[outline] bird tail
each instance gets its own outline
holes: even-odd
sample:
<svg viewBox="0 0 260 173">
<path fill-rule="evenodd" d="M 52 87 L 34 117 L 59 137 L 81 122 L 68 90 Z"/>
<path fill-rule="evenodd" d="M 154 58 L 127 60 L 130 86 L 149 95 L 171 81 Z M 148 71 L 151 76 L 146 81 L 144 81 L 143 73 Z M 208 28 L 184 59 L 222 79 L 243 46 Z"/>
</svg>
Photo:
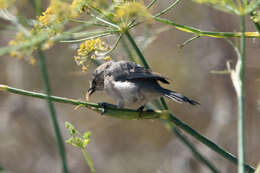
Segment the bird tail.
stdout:
<svg viewBox="0 0 260 173">
<path fill-rule="evenodd" d="M 163 88 L 160 88 L 161 93 L 166 97 L 178 102 L 183 103 L 181 102 L 186 102 L 192 105 L 201 105 L 198 102 L 188 98 L 188 97 L 182 95 L 182 94 Z"/>
</svg>

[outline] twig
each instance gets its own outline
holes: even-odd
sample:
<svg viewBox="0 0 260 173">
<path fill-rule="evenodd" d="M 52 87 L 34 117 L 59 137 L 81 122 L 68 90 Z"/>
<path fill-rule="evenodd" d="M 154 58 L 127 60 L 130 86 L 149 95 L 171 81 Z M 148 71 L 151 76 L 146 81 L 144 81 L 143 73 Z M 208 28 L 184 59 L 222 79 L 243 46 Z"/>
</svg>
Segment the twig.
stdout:
<svg viewBox="0 0 260 173">
<path fill-rule="evenodd" d="M 207 138 L 204 136 L 200 134 L 189 126 L 180 120 L 175 116 L 171 113 L 170 113 L 166 119 L 167 119 L 183 130 L 187 133 L 189 134 L 201 142 L 214 151 L 226 159 L 232 162 L 232 163 L 237 165 L 238 164 L 238 160 L 234 155 L 223 149 L 218 145 L 211 141 Z M 255 169 L 251 166 L 245 163 L 244 162 L 244 166 L 247 171 L 251 173 L 253 173 Z"/>
<path fill-rule="evenodd" d="M 239 90 L 237 89 L 238 109 L 238 172 L 240 173 L 244 173 L 244 166 L 243 168 L 244 162 L 244 118 L 245 114 L 244 105 L 244 93 L 245 69 L 245 63 L 246 59 L 245 48 L 245 32 L 246 28 L 245 23 L 245 16 L 243 15 L 241 15 L 240 20 L 240 27 L 242 35 L 241 34 L 240 41 L 240 53 L 241 55 L 237 62 L 238 66 L 237 73 L 239 76 L 236 80 L 240 80 L 236 82 L 238 83 L 240 88 Z M 247 1 L 245 0 L 244 0 L 245 2 Z"/>
<path fill-rule="evenodd" d="M 105 56 L 113 52 L 116 48 L 122 36 L 122 34 L 119 34 L 119 35 L 116 41 L 110 50 L 104 53 L 98 53 L 97 55 L 101 56 Z"/>
<path fill-rule="evenodd" d="M 161 116 L 165 116 L 168 112 L 169 111 L 165 111 L 155 110 L 154 112 L 148 111 L 143 111 L 140 117 L 140 111 L 129 109 L 108 108 L 104 115 L 106 115 L 117 118 L 129 120 L 144 119 L 157 119 L 161 117 Z M 79 100 L 71 99 L 60 97 L 54 96 L 50 96 L 51 100 L 56 102 L 68 104 L 72 104 L 72 105 L 85 107 L 99 113 L 103 112 L 103 108 L 98 105 L 98 104 L 90 102 L 87 102 Z M 38 98 L 41 99 L 47 99 L 47 95 L 42 93 L 34 92 L 29 91 L 15 88 L 0 84 L 0 91 L 10 92 L 11 93 L 21 95 Z"/>
<path fill-rule="evenodd" d="M 175 128 L 173 127 L 172 129 L 175 133 L 181 140 L 184 144 L 188 146 L 192 152 L 194 156 L 204 164 L 214 173 L 220 173 L 220 171 L 207 159 L 201 155 L 199 151 L 197 151 L 197 149 L 192 145 L 191 144 L 185 137 L 183 133 L 177 128 Z"/>
<path fill-rule="evenodd" d="M 146 8 L 148 9 L 154 5 L 154 3 L 158 0 L 152 0 L 147 6 Z"/>
<path fill-rule="evenodd" d="M 90 168 L 91 172 L 92 173 L 96 173 L 96 171 L 93 165 L 93 163 L 90 157 L 90 155 L 89 155 L 87 150 L 85 149 L 81 149 L 82 153 L 83 153 L 84 157 L 88 164 Z"/>
<path fill-rule="evenodd" d="M 95 35 L 94 33 L 93 36 L 86 37 L 81 39 L 69 40 L 62 40 L 59 42 L 64 43 L 72 43 L 81 42 L 87 40 L 94 39 L 99 37 L 103 37 L 106 36 L 111 35 L 110 31 L 109 33 L 97 34 Z"/>
<path fill-rule="evenodd" d="M 156 21 L 167 24 L 173 26 L 177 29 L 186 32 L 191 33 L 202 36 L 206 36 L 210 37 L 219 38 L 238 37 L 238 38 L 242 36 L 241 32 L 219 32 L 205 31 L 192 27 L 178 24 L 166 19 L 161 18 L 157 17 L 153 17 Z M 244 34 L 246 38 L 260 38 L 260 33 L 256 32 L 245 32 Z"/>
<path fill-rule="evenodd" d="M 158 17 L 166 13 L 174 7 L 176 6 L 174 5 L 176 5 L 182 0 L 175 0 L 172 4 L 165 9 L 158 13 L 153 16 Z"/>
<path fill-rule="evenodd" d="M 187 44 L 188 44 L 194 40 L 200 37 L 200 35 L 197 35 L 189 39 L 182 43 L 183 44 L 178 45 L 180 49 L 181 47 L 181 49 Z"/>
<path fill-rule="evenodd" d="M 40 45 L 38 48 L 38 54 L 40 61 L 40 65 L 42 73 L 42 77 L 44 81 L 46 93 L 48 105 L 50 113 L 50 116 L 52 121 L 56 136 L 58 148 L 59 150 L 60 156 L 62 160 L 63 171 L 64 173 L 68 173 L 67 163 L 66 154 L 65 148 L 62 136 L 60 130 L 59 125 L 57 120 L 56 115 L 55 109 L 53 104 L 52 99 L 50 96 L 51 94 L 51 90 L 47 72 L 47 67 L 46 65 L 44 53 L 41 50 Z"/>
</svg>

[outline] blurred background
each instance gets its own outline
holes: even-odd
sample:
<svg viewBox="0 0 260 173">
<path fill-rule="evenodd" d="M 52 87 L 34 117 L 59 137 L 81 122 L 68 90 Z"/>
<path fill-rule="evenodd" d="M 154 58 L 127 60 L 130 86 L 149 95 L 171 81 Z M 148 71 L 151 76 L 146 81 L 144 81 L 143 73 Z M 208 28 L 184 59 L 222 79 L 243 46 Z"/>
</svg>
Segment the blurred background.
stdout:
<svg viewBox="0 0 260 173">
<path fill-rule="evenodd" d="M 143 52 L 152 69 L 170 78 L 171 83 L 167 88 L 177 91 L 201 103 L 201 106 L 196 107 L 167 100 L 170 109 L 175 115 L 193 128 L 233 154 L 237 155 L 237 108 L 236 95 L 229 75 L 212 74 L 211 70 L 226 70 L 226 61 L 236 62 L 236 55 L 230 45 L 223 39 L 200 37 L 181 49 L 177 46 L 193 36 L 188 33 L 182 32 L 168 26 L 154 22 L 148 26 L 139 26 L 130 32 L 143 48 Z M 207 168 L 194 158 L 190 150 L 179 141 L 173 133 L 167 130 L 159 120 L 124 120 L 103 116 L 85 108 L 74 110 L 74 106 L 65 104 L 54 103 L 64 140 L 70 138 L 64 126 L 65 120 L 71 123 L 80 131 L 92 131 L 91 141 L 87 149 L 92 158 L 97 172 L 116 173 L 137 173 L 210 172 Z M 48 108 L 45 100 L 38 99 L 0 92 L 0 163 L 9 173 L 32 173 L 61 172 L 61 165 L 53 129 L 51 125 Z M 246 44 L 247 48 L 246 77 L 245 156 L 246 162 L 255 167 L 260 159 L 260 138 L 259 131 L 260 118 L 259 114 L 260 106 L 260 56 L 260 39 L 247 39 Z M 65 43 L 56 45 L 46 52 L 47 62 L 53 95 L 84 100 L 84 95 L 88 89 L 94 65 L 84 74 L 75 63 L 73 57 L 76 53 L 75 45 Z M 190 1 L 183 1 L 163 17 L 178 23 L 213 31 L 239 31 L 239 18 Z M 38 62 L 35 67 L 24 61 L 19 61 L 4 55 L 0 60 L 0 83 L 15 87 L 32 91 L 44 92 L 44 87 Z M 220 156 L 187 134 L 185 134 L 205 157 L 213 162 L 217 168 L 223 172 L 236 172 L 236 166 Z M 74 173 L 90 172 L 80 150 L 66 143 L 68 163 L 70 171 Z M 15 31 L 7 30 L 3 27 L 7 22 L 1 19 L 0 42 L 1 46 L 7 45 L 8 41 L 15 37 Z M 97 102 L 104 101 L 113 103 L 105 93 L 99 92 L 92 97 L 92 101 Z M 34 16 L 32 6 L 28 3 L 20 7 L 24 16 L 30 17 Z M 120 44 L 112 56 L 117 59 L 127 59 L 127 55 Z M 154 13 L 168 7 L 169 1 L 158 1 L 153 8 Z M 254 26 L 247 19 L 247 31 L 255 31 Z M 108 37 L 103 40 L 108 43 L 112 43 L 116 38 Z M 152 38 L 150 44 L 146 44 L 148 38 Z M 44 6 L 48 6 L 47 0 Z"/>
</svg>

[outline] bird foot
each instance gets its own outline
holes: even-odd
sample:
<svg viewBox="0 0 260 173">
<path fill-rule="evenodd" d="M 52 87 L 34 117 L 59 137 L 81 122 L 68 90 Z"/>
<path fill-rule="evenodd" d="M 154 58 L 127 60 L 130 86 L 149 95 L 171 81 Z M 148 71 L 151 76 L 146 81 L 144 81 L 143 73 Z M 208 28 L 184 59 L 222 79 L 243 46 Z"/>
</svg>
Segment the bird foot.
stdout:
<svg viewBox="0 0 260 173">
<path fill-rule="evenodd" d="M 109 108 L 116 108 L 116 105 L 110 104 L 105 102 L 102 102 L 98 103 L 98 105 L 101 109 L 102 107 L 101 115 L 105 114 Z"/>
<path fill-rule="evenodd" d="M 145 106 L 143 105 L 141 106 L 136 110 L 139 112 L 139 118 L 143 117 L 142 116 L 142 114 L 144 111 Z M 154 110 L 152 109 L 147 109 L 146 112 L 154 112 Z"/>
</svg>

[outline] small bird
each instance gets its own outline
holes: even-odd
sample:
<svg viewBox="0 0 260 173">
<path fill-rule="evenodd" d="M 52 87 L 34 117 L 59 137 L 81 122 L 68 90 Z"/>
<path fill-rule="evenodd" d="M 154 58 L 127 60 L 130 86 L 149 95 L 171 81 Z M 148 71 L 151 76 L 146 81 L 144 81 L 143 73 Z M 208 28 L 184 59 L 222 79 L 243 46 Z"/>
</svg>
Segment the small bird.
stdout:
<svg viewBox="0 0 260 173">
<path fill-rule="evenodd" d="M 116 101 L 116 108 L 130 107 L 134 107 L 142 111 L 146 103 L 155 99 L 159 97 L 164 96 L 178 102 L 186 102 L 192 105 L 199 105 L 199 103 L 182 95 L 182 94 L 164 88 L 159 85 L 158 81 L 166 84 L 170 84 L 167 78 L 161 75 L 143 67 L 133 62 L 125 61 L 109 61 L 102 64 L 94 70 L 92 81 L 90 83 L 90 87 L 87 93 L 87 99 L 96 91 L 100 91 L 104 90 L 111 97 Z M 100 104 L 103 108 L 111 104 L 101 103 Z"/>
</svg>

